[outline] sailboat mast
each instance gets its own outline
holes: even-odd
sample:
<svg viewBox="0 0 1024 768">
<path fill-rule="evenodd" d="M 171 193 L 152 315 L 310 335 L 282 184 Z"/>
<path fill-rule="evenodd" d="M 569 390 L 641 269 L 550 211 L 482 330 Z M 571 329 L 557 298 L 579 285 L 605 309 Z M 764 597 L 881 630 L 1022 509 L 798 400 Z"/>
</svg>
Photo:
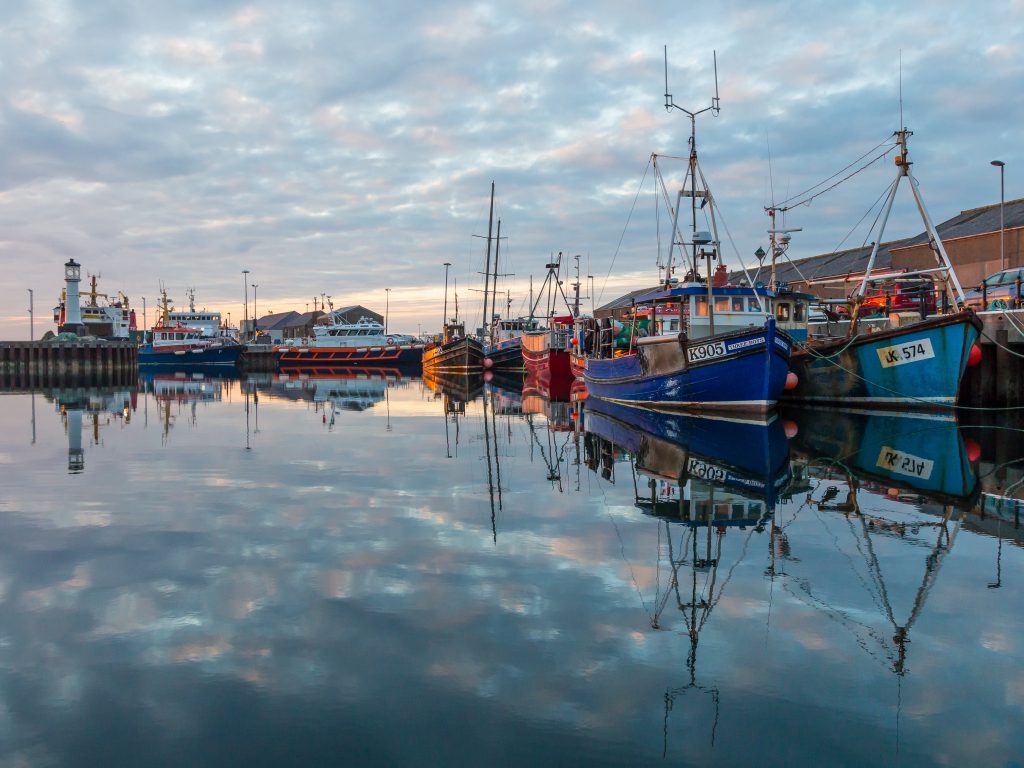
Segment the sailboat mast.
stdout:
<svg viewBox="0 0 1024 768">
<path fill-rule="evenodd" d="M 498 266 L 500 247 L 501 233 L 501 220 L 499 217 L 497 225 L 493 272 L 493 278 L 491 288 L 491 312 L 488 318 L 493 321 L 495 314 L 495 301 L 497 293 L 497 288 Z M 492 329 L 492 339 L 496 336 L 495 329 Z M 485 306 L 486 304 L 486 295 L 485 297 Z"/>
<path fill-rule="evenodd" d="M 491 253 L 493 224 L 494 202 L 495 184 L 492 180 L 490 200 L 490 208 L 487 241 L 487 250 L 485 274 L 483 331 L 484 337 L 488 336 L 489 320 L 487 315 L 489 286 L 491 263 Z"/>
</svg>

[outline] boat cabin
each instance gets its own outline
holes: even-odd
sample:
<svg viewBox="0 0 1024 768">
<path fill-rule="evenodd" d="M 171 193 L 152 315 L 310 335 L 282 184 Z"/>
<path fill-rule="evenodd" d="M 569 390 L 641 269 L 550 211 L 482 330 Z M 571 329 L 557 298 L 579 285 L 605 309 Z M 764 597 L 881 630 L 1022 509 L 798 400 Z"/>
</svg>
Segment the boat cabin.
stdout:
<svg viewBox="0 0 1024 768">
<path fill-rule="evenodd" d="M 152 334 L 154 347 L 165 346 L 194 345 L 198 342 L 202 342 L 208 339 L 201 328 L 192 328 L 180 325 L 172 326 L 161 326 L 154 327 Z"/>
<path fill-rule="evenodd" d="M 806 340 L 809 307 L 814 298 L 809 294 L 796 293 L 786 290 L 773 291 L 761 286 L 754 287 L 730 285 L 713 287 L 710 299 L 707 286 L 701 283 L 687 283 L 667 290 L 661 289 L 638 296 L 624 323 L 627 336 L 664 336 L 684 333 L 691 338 L 701 338 L 711 335 L 712 315 L 716 334 L 740 330 L 762 324 L 769 312 L 775 317 L 777 327 L 785 331 L 796 340 Z"/>
</svg>

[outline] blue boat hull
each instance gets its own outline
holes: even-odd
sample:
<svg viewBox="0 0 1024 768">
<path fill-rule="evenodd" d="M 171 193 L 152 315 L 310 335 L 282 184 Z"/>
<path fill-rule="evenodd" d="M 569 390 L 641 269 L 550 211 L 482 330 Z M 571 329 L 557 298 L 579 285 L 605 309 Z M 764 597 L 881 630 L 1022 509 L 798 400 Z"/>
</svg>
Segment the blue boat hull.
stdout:
<svg viewBox="0 0 1024 768">
<path fill-rule="evenodd" d="M 646 407 L 692 410 L 715 409 L 765 413 L 775 406 L 784 387 L 789 369 L 791 342 L 786 334 L 776 329 L 774 319 L 762 326 L 700 339 L 679 341 L 675 336 L 639 340 L 635 354 L 610 359 L 586 358 L 583 372 L 589 396 Z"/>
<path fill-rule="evenodd" d="M 681 481 L 688 479 L 704 480 L 718 487 L 764 501 L 769 509 L 773 508 L 779 491 L 790 481 L 789 445 L 782 422 L 772 414 L 766 418 L 742 420 L 701 417 L 636 408 L 616 403 L 588 398 L 583 411 L 585 432 L 599 436 L 635 456 L 637 469 L 653 470 L 660 476 Z"/>
<path fill-rule="evenodd" d="M 799 426 L 794 444 L 814 457 L 855 468 L 862 477 L 881 479 L 886 485 L 913 490 L 941 503 L 965 504 L 973 500 L 979 488 L 977 475 L 968 455 L 967 447 L 955 418 L 938 414 L 904 414 L 803 407 L 785 415 Z"/>
<path fill-rule="evenodd" d="M 138 358 L 139 365 L 160 365 L 180 367 L 203 366 L 236 366 L 243 349 L 242 345 L 236 344 L 179 351 L 167 351 L 155 350 L 150 343 L 139 347 Z"/>
<path fill-rule="evenodd" d="M 869 405 L 876 407 L 922 408 L 955 406 L 970 351 L 978 337 L 982 325 L 971 311 L 953 315 L 927 319 L 908 326 L 836 340 L 795 352 L 792 359 L 792 367 L 798 378 L 797 386 L 783 395 L 785 400 L 826 404 Z"/>
</svg>

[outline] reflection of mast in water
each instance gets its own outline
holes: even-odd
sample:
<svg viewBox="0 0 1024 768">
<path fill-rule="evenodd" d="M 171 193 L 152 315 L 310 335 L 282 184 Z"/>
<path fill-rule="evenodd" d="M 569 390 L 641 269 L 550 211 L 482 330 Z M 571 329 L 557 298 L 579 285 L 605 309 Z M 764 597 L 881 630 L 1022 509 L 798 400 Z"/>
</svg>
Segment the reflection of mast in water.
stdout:
<svg viewBox="0 0 1024 768">
<path fill-rule="evenodd" d="M 548 470 L 546 479 L 562 493 L 564 490 L 562 484 L 561 466 L 565 461 L 565 453 L 571 438 L 576 439 L 576 432 L 566 433 L 566 437 L 561 446 L 559 446 L 555 433 L 550 427 L 544 430 L 546 434 L 547 450 L 541 443 L 537 435 L 537 429 L 532 418 L 533 414 L 527 414 L 526 419 L 533 443 L 537 448 Z M 579 488 L 579 482 L 577 482 L 577 491 Z"/>
<path fill-rule="evenodd" d="M 496 531 L 496 513 L 502 511 L 502 495 L 500 469 L 500 462 L 498 456 L 498 450 L 496 426 L 492 420 L 494 416 L 493 403 L 488 414 L 488 403 L 490 399 L 485 393 L 483 400 L 484 436 L 485 438 L 489 496 L 491 513 L 492 537 L 495 544 L 497 536 Z M 492 459 L 491 442 L 492 434 L 494 439 L 494 466 L 492 470 Z M 497 495 L 497 511 L 495 505 L 495 495 Z M 497 474 L 497 485 L 494 478 Z"/>
<path fill-rule="evenodd" d="M 890 520 L 880 515 L 862 512 L 858 498 L 859 484 L 852 472 L 846 471 L 847 493 L 841 501 L 835 502 L 841 493 L 836 485 L 828 485 L 820 501 L 815 502 L 808 494 L 808 502 L 819 512 L 838 512 L 848 524 L 858 550 L 864 558 L 871 584 L 858 577 L 872 600 L 892 627 L 892 650 L 887 640 L 865 622 L 855 619 L 848 611 L 833 607 L 813 593 L 808 579 L 791 578 L 797 589 L 786 590 L 813 608 L 826 614 L 854 633 L 860 646 L 874 657 L 869 638 L 881 647 L 895 674 L 901 677 L 907 673 L 906 654 L 909 633 L 921 612 L 945 557 L 954 543 L 962 518 L 953 505 L 945 504 L 941 518 L 933 522 L 918 520 L 911 522 Z M 884 536 L 913 545 L 915 541 L 911 537 L 926 528 L 935 528 L 938 534 L 925 559 L 921 583 L 916 590 L 911 610 L 902 625 L 896 618 L 872 536 Z M 792 576 L 784 570 L 776 572 L 783 577 Z M 848 559 L 852 569 L 854 562 Z M 787 552 L 787 559 L 793 559 Z"/>
</svg>

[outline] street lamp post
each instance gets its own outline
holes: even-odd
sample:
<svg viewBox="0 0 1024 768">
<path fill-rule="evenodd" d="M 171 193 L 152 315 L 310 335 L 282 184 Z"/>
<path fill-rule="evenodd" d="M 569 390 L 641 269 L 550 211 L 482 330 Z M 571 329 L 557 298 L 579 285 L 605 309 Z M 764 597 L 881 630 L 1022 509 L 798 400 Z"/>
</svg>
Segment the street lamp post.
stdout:
<svg viewBox="0 0 1024 768">
<path fill-rule="evenodd" d="M 30 325 L 30 341 L 34 341 L 34 298 L 33 289 L 27 289 L 30 301 L 29 305 Z"/>
<path fill-rule="evenodd" d="M 247 269 L 242 269 L 243 279 L 243 284 L 245 297 L 244 302 L 244 312 L 241 336 L 244 340 L 246 333 L 246 327 L 248 323 L 248 275 L 250 271 Z"/>
<path fill-rule="evenodd" d="M 447 307 L 448 278 L 448 271 L 451 264 L 450 262 L 444 262 L 445 272 L 445 287 L 444 308 L 444 312 L 442 328 L 448 322 Z"/>
<path fill-rule="evenodd" d="M 992 160 L 991 165 L 998 167 L 1000 172 L 1000 270 L 1006 269 L 1005 262 L 1004 239 L 1005 232 L 1004 227 L 1004 207 L 1005 203 L 1004 186 L 1004 173 L 1005 163 L 1000 160 Z"/>
<path fill-rule="evenodd" d="M 388 333 L 388 328 L 389 306 L 389 296 L 391 289 L 390 287 L 385 288 L 386 296 L 385 324 L 385 335 L 389 334 Z"/>
<path fill-rule="evenodd" d="M 253 318 L 254 326 L 253 324 L 254 338 L 258 335 L 258 314 L 256 306 L 256 289 L 258 288 L 258 284 L 252 283 L 253 291 Z"/>
</svg>

